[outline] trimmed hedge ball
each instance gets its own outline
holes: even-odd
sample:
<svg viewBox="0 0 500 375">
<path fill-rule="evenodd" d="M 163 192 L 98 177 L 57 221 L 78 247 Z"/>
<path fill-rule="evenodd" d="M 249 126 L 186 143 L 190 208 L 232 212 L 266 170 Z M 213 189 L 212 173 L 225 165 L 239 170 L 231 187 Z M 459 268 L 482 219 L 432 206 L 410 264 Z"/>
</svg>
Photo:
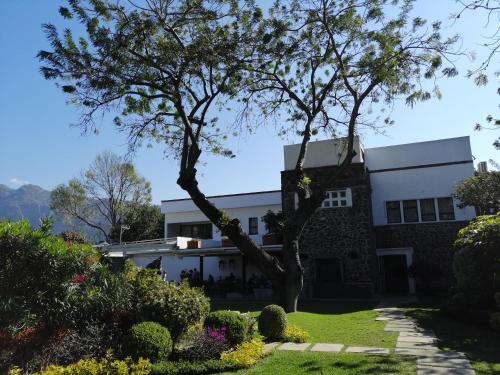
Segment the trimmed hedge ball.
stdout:
<svg viewBox="0 0 500 375">
<path fill-rule="evenodd" d="M 225 332 L 225 339 L 233 346 L 240 344 L 246 340 L 247 336 L 248 326 L 245 318 L 238 313 L 233 311 L 223 310 L 211 312 L 204 321 L 204 327 L 211 327 L 219 330 L 224 328 Z"/>
<path fill-rule="evenodd" d="M 284 336 L 287 325 L 287 316 L 284 310 L 281 306 L 275 305 L 267 305 L 262 311 L 259 317 L 258 322 L 258 326 L 260 333 L 264 336 L 269 339 L 280 339 Z"/>
<path fill-rule="evenodd" d="M 147 358 L 152 362 L 156 362 L 162 360 L 166 360 L 172 352 L 172 348 L 173 346 L 171 336 L 167 328 L 155 322 L 142 322 L 132 326 L 125 340 L 125 353 L 136 359 L 140 357 Z"/>
</svg>

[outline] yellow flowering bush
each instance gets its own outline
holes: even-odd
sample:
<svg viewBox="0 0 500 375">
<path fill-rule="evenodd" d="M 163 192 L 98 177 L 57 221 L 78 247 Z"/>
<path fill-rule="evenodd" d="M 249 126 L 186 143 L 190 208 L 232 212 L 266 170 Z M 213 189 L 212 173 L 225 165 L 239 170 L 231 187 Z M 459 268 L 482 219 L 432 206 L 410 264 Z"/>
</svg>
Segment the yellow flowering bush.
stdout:
<svg viewBox="0 0 500 375">
<path fill-rule="evenodd" d="M 293 324 L 288 324 L 285 330 L 285 332 L 283 337 L 283 341 L 287 342 L 302 343 L 306 342 L 309 336 L 308 332 L 301 328 Z"/>
<path fill-rule="evenodd" d="M 250 367 L 257 363 L 258 360 L 263 357 L 264 351 L 264 345 L 263 341 L 259 338 L 255 338 L 237 346 L 234 350 L 223 352 L 221 355 L 221 360 L 232 364 L 239 367 L 245 368 Z"/>
<path fill-rule="evenodd" d="M 140 358 L 136 364 L 129 356 L 124 360 L 114 360 L 109 354 L 107 357 L 100 360 L 99 361 L 93 358 L 83 359 L 76 363 L 65 366 L 51 365 L 44 370 L 33 375 L 145 375 L 149 374 L 151 367 L 150 360 Z M 15 368 L 9 372 L 9 375 L 20 375 L 21 373 L 19 369 Z"/>
</svg>

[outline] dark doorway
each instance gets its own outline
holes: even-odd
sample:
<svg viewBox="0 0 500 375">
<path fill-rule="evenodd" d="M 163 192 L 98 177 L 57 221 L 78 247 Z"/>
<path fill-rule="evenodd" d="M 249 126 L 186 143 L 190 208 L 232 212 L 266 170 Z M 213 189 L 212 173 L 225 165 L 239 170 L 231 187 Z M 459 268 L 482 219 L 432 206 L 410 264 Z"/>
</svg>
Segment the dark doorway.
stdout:
<svg viewBox="0 0 500 375">
<path fill-rule="evenodd" d="M 385 256 L 381 256 L 380 259 L 381 270 L 384 278 L 385 284 L 385 291 L 389 293 L 408 293 L 409 291 L 408 272 L 406 259 L 406 255 L 387 255 Z"/>
</svg>

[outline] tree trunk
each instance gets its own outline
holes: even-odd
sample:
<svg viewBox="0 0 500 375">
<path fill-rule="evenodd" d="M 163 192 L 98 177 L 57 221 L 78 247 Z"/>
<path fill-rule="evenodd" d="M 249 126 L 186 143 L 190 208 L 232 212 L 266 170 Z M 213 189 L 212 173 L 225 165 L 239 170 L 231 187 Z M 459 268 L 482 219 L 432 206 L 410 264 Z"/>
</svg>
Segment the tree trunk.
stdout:
<svg viewBox="0 0 500 375">
<path fill-rule="evenodd" d="M 290 240 L 285 240 L 283 246 L 282 252 L 285 271 L 283 275 L 283 281 L 279 293 L 279 302 L 286 312 L 296 312 L 298 299 L 303 287 L 303 269 L 300 261 L 299 252 L 299 241 L 296 235 L 290 242 Z"/>
</svg>

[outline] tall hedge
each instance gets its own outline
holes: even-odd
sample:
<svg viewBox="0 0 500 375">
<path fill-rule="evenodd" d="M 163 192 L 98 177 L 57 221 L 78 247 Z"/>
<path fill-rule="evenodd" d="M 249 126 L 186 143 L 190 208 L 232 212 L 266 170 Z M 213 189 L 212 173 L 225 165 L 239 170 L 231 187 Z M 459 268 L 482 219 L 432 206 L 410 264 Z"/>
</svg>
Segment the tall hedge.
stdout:
<svg viewBox="0 0 500 375">
<path fill-rule="evenodd" d="M 455 244 L 457 251 L 454 256 L 453 263 L 453 269 L 457 284 L 458 291 L 463 294 L 465 303 L 473 305 L 490 305 L 494 304 L 494 296 L 495 292 L 500 291 L 500 214 L 490 215 L 480 216 L 471 221 L 469 225 L 460 231 Z"/>
</svg>

